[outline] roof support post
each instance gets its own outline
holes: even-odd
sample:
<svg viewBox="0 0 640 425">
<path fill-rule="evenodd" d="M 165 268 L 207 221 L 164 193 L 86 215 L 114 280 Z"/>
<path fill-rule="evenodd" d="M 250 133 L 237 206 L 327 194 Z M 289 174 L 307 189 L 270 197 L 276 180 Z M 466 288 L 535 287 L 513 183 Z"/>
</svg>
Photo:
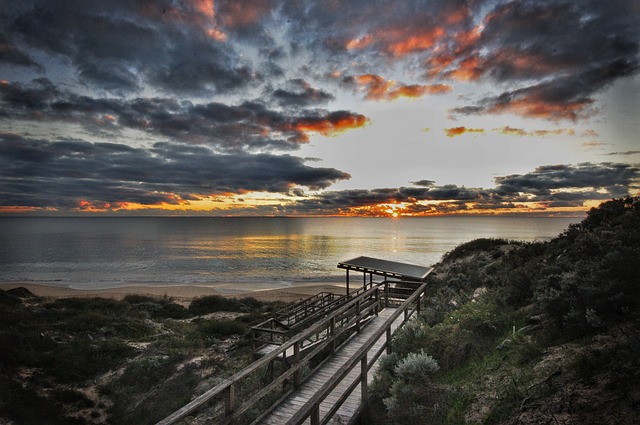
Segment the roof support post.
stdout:
<svg viewBox="0 0 640 425">
<path fill-rule="evenodd" d="M 349 271 L 347 268 L 346 273 L 346 295 L 350 294 L 349 293 Z"/>
</svg>

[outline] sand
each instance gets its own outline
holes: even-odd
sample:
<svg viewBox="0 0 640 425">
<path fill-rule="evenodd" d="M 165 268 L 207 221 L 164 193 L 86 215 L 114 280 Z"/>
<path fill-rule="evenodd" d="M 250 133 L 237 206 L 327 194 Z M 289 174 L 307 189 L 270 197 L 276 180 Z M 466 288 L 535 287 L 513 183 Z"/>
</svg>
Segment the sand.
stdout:
<svg viewBox="0 0 640 425">
<path fill-rule="evenodd" d="M 252 297 L 264 301 L 285 301 L 289 302 L 307 298 L 320 292 L 345 293 L 345 284 L 341 282 L 315 282 L 293 283 L 288 286 L 277 288 L 257 283 L 217 283 L 210 285 L 200 285 L 196 286 L 188 285 L 171 286 L 163 285 L 155 286 L 151 285 L 133 284 L 121 287 L 94 289 L 76 289 L 57 281 L 55 285 L 37 284 L 30 282 L 13 282 L 9 283 L 0 283 L 0 290 L 7 290 L 23 286 L 37 296 L 52 298 L 91 297 L 97 297 L 119 299 L 131 294 L 160 297 L 166 296 L 178 301 L 186 303 L 197 297 L 212 295 L 218 295 L 237 298 L 246 297 Z"/>
</svg>

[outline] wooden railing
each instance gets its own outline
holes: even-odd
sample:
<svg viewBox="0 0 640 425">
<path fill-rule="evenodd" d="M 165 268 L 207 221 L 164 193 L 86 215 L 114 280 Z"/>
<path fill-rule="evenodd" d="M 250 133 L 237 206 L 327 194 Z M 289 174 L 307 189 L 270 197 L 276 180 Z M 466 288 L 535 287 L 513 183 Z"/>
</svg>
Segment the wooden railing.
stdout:
<svg viewBox="0 0 640 425">
<path fill-rule="evenodd" d="M 332 314 L 337 309 L 344 305 L 350 300 L 359 296 L 368 289 L 384 285 L 384 282 L 375 283 L 371 282 L 345 295 L 340 296 L 336 294 L 323 292 L 300 302 L 289 308 L 276 312 L 273 317 L 251 328 L 253 350 L 255 354 L 265 345 L 280 345 L 287 341 L 317 321 Z"/>
<path fill-rule="evenodd" d="M 388 282 L 370 284 L 362 288 L 358 295 L 348 300 L 331 314 L 318 320 L 310 326 L 250 365 L 199 396 L 183 407 L 159 422 L 158 425 L 173 424 L 197 411 L 207 408 L 206 415 L 208 421 L 218 424 L 259 422 L 275 406 L 296 390 L 304 380 L 323 365 L 354 332 L 358 332 L 365 322 L 394 299 Z M 300 423 L 310 416 L 314 424 L 319 423 L 318 406 L 335 386 L 346 376 L 346 372 L 333 377 L 324 385 L 321 394 L 305 404 L 296 417 L 296 423 Z M 423 284 L 392 314 L 394 319 L 403 313 L 405 322 L 415 311 L 419 311 L 419 303 L 427 284 Z M 383 350 L 378 351 L 367 363 L 367 353 L 377 338 L 371 337 L 359 351 L 358 357 L 349 363 L 347 371 L 352 369 L 357 362 L 364 362 L 362 368 L 368 370 Z M 389 347 L 391 339 L 391 325 L 393 321 L 389 318 L 381 330 L 375 334 L 379 336 L 386 332 L 385 347 Z M 305 340 L 323 340 L 303 354 Z M 366 398 L 366 373 L 360 379 L 364 401 Z M 274 362 L 281 357 L 287 358 L 287 362 Z M 287 351 L 293 354 L 287 357 Z"/>
<path fill-rule="evenodd" d="M 364 408 L 368 391 L 367 375 L 369 370 L 385 350 L 389 351 L 391 347 L 391 326 L 403 313 L 404 317 L 401 326 L 416 312 L 420 312 L 420 301 L 425 294 L 427 283 L 422 283 L 385 322 L 350 358 L 346 365 L 329 378 L 316 394 L 300 408 L 288 424 L 299 424 L 310 418 L 311 425 L 322 425 L 327 424 L 355 389 L 360 385 L 362 402 L 359 409 L 360 413 Z M 359 362 L 360 366 L 360 374 L 325 415 L 324 418 L 320 418 L 320 405 L 325 399 L 351 371 Z M 368 355 L 370 350 L 383 334 L 386 334 L 386 341 L 370 358 Z"/>
</svg>

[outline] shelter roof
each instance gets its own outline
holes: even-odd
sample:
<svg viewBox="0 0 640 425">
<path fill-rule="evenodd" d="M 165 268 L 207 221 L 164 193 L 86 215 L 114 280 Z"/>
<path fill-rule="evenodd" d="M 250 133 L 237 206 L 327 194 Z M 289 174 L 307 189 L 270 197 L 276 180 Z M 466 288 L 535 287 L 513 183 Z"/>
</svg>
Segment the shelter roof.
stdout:
<svg viewBox="0 0 640 425">
<path fill-rule="evenodd" d="M 381 276 L 398 278 L 404 280 L 414 280 L 423 281 L 434 268 L 386 260 L 363 256 L 350 260 L 338 263 L 338 268 L 366 273 L 370 273 Z"/>
</svg>

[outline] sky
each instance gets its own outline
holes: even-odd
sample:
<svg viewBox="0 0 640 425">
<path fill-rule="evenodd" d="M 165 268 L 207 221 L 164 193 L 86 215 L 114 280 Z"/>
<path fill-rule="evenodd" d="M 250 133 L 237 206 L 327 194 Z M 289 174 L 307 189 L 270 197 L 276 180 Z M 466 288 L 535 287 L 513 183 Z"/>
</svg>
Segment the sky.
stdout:
<svg viewBox="0 0 640 425">
<path fill-rule="evenodd" d="M 53 215 L 380 216 L 410 216 L 458 214 L 578 215 L 605 200 L 640 193 L 640 4 L 637 0 L 513 1 L 473 0 L 380 1 L 376 0 L 254 0 L 0 0 L 0 214 Z"/>
</svg>

